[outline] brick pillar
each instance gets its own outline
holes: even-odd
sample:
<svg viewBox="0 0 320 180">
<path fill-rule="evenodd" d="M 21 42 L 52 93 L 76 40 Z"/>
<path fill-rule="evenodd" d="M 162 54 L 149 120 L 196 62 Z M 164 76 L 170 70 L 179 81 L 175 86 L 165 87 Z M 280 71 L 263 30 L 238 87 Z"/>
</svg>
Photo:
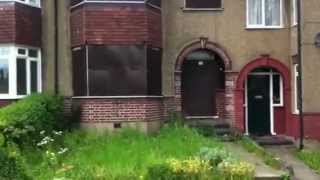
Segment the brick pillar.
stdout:
<svg viewBox="0 0 320 180">
<path fill-rule="evenodd" d="M 175 97 L 176 111 L 178 112 L 182 112 L 182 92 L 181 83 L 182 85 L 181 78 L 181 73 L 183 72 L 179 71 L 176 71 L 174 77 L 174 83 L 175 93 Z"/>
<path fill-rule="evenodd" d="M 236 124 L 235 114 L 236 115 L 235 109 L 236 111 L 235 104 L 235 91 L 238 74 L 237 72 L 227 71 L 225 73 L 226 78 L 225 87 L 225 117 L 226 121 L 230 123 L 234 128 Z"/>
<path fill-rule="evenodd" d="M 216 92 L 216 106 L 217 114 L 219 117 L 220 118 L 225 119 L 225 89 L 217 89 Z"/>
</svg>

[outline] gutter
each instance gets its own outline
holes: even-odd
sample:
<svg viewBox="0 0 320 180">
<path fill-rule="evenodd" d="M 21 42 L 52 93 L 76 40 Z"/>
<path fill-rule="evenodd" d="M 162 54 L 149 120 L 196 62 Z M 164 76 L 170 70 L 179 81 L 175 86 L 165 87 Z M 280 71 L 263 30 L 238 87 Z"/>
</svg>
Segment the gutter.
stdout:
<svg viewBox="0 0 320 180">
<path fill-rule="evenodd" d="M 302 74 L 303 76 L 302 67 L 302 26 L 303 28 L 302 21 L 302 0 L 297 0 L 297 12 L 298 20 L 297 33 L 298 53 L 298 85 L 298 103 L 299 116 L 300 130 L 300 136 L 299 149 L 302 150 L 304 149 L 304 124 L 303 105 L 303 91 Z"/>
<path fill-rule="evenodd" d="M 58 80 L 59 82 L 58 69 L 58 54 L 59 56 L 58 44 L 59 40 L 58 39 L 58 0 L 54 0 L 54 21 L 55 33 L 54 42 L 55 46 L 55 50 L 54 69 L 54 91 L 57 96 L 59 92 L 59 87 Z"/>
</svg>

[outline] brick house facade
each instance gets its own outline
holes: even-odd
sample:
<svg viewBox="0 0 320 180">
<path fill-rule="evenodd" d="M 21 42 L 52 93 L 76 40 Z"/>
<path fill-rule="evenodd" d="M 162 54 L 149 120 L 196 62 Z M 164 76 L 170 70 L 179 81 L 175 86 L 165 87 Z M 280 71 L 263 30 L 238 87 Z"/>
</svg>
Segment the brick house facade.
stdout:
<svg viewBox="0 0 320 180">
<path fill-rule="evenodd" d="M 241 0 L 216 0 L 212 1 L 202 0 L 162 0 L 131 0 L 101 1 L 81 0 L 51 1 L 52 0 L 27 1 L 0 1 L 0 63 L 4 64 L 0 74 L 0 104 L 5 105 L 33 92 L 54 91 L 66 96 L 66 109 L 70 111 L 82 126 L 114 129 L 126 126 L 136 127 L 148 132 L 157 130 L 168 116 L 174 112 L 180 113 L 188 119 L 201 119 L 222 120 L 244 133 L 262 135 L 285 135 L 293 137 L 299 137 L 299 126 L 296 108 L 297 104 L 296 60 L 297 50 L 296 0 L 276 0 L 270 5 L 264 0 L 255 1 Z M 302 30 L 303 68 L 303 90 L 305 125 L 306 137 L 319 139 L 320 135 L 317 131 L 320 127 L 320 98 L 317 94 L 320 89 L 320 82 L 316 75 L 319 65 L 320 51 L 314 44 L 314 39 L 320 31 L 319 20 L 320 15 L 317 10 L 320 4 L 317 0 L 302 2 L 303 21 Z"/>
</svg>

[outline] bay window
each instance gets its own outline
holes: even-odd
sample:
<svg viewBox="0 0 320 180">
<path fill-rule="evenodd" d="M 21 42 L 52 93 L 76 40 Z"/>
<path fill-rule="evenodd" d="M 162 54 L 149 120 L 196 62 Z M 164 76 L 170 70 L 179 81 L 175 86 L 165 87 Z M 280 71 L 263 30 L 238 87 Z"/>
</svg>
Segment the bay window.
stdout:
<svg viewBox="0 0 320 180">
<path fill-rule="evenodd" d="M 41 7 L 41 0 L 10 0 L 12 1 L 28 5 L 35 7 Z M 11 1 L 9 0 L 0 0 L 1 3 L 1 1 L 6 2 Z"/>
<path fill-rule="evenodd" d="M 9 46 L 0 47 L 0 99 L 14 99 L 23 97 L 30 94 L 35 93 L 41 92 L 41 69 L 40 50 L 36 48 L 23 47 Z"/>
<path fill-rule="evenodd" d="M 250 28 L 281 28 L 282 26 L 282 20 L 283 4 L 283 0 L 247 0 L 247 27 Z"/>
</svg>

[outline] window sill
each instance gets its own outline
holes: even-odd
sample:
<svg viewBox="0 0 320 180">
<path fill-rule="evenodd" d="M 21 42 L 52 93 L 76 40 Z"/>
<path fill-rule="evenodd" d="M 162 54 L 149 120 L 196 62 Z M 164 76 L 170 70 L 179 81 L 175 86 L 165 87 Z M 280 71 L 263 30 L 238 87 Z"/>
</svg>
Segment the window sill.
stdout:
<svg viewBox="0 0 320 180">
<path fill-rule="evenodd" d="M 209 11 L 216 12 L 222 11 L 225 9 L 223 8 L 188 8 L 182 7 L 181 9 L 185 12 L 211 12 Z"/>
<path fill-rule="evenodd" d="M 22 99 L 26 97 L 28 95 L 10 95 L 0 94 L 0 100 L 13 100 Z"/>
<path fill-rule="evenodd" d="M 277 30 L 284 29 L 284 27 L 282 26 L 268 26 L 270 27 L 266 26 L 247 26 L 246 29 L 249 30 Z"/>
</svg>

